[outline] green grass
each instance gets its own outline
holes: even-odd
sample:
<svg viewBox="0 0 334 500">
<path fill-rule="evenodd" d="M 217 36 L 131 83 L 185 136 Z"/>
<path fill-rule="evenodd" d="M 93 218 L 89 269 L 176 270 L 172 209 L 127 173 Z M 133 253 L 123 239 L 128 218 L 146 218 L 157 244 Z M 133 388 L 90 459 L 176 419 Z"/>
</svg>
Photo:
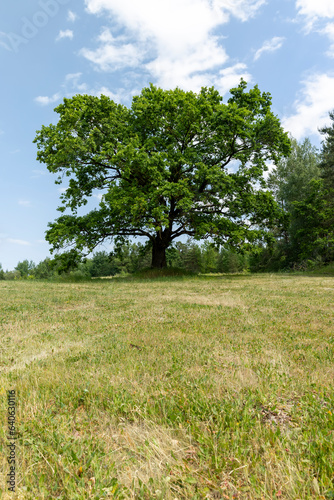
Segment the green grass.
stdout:
<svg viewBox="0 0 334 500">
<path fill-rule="evenodd" d="M 133 278 L 153 279 L 173 277 L 178 277 L 195 276 L 196 273 L 184 269 L 173 267 L 168 267 L 161 269 L 156 269 L 148 268 L 137 272 L 132 275 Z"/>
<path fill-rule="evenodd" d="M 325 276 L 267 275 L 184 276 L 123 278 L 78 283 L 0 282 L 0 308 L 1 342 L 0 359 L 1 463 L 0 488 L 3 499 L 161 499 L 289 499 L 334 498 L 334 329 L 333 324 L 334 278 Z M 6 390 L 17 390 L 17 465 L 17 487 L 15 495 L 6 491 L 5 476 L 8 472 L 6 444 Z"/>
<path fill-rule="evenodd" d="M 325 276 L 330 276 L 334 277 L 334 262 L 333 262 L 325 266 L 323 266 L 315 267 L 315 269 L 311 271 L 308 272 L 308 274 L 312 275 L 316 275 L 320 276 L 324 275 Z"/>
</svg>

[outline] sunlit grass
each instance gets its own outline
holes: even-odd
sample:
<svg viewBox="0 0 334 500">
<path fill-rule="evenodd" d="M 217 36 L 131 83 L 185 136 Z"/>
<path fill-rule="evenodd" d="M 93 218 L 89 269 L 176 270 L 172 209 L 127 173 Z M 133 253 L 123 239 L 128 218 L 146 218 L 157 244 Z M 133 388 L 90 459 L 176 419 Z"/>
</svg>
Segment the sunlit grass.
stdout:
<svg viewBox="0 0 334 500">
<path fill-rule="evenodd" d="M 334 468 L 334 330 L 333 326 L 334 278 L 328 277 L 269 275 L 185 277 L 145 277 L 104 280 L 81 283 L 0 282 L 1 368 L 1 482 L 2 498 L 39 499 L 200 499 L 205 498 L 280 499 L 334 498 L 333 472 Z M 15 388 L 18 394 L 17 425 L 20 433 L 17 450 L 18 470 L 16 495 L 6 492 L 6 392 Z"/>
</svg>

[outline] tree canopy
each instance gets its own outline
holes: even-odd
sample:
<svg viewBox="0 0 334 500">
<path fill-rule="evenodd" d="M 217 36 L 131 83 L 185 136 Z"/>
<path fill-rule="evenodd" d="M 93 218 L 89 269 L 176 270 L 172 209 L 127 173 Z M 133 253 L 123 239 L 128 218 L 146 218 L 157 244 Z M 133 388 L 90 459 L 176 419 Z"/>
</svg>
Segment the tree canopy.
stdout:
<svg viewBox="0 0 334 500">
<path fill-rule="evenodd" d="M 37 160 L 46 164 L 49 171 L 58 175 L 56 182 L 68 181 L 67 189 L 61 196 L 62 203 L 58 210 L 63 214 L 48 226 L 46 237 L 55 251 L 71 246 L 81 252 L 89 252 L 105 240 L 123 241 L 132 237 L 145 237 L 152 249 L 152 267 L 164 267 L 166 263 L 166 250 L 174 240 L 184 235 L 199 239 L 211 237 L 218 243 L 227 243 L 236 246 L 265 237 L 268 228 L 279 220 L 280 214 L 279 208 L 272 195 L 265 187 L 263 175 L 268 161 L 276 163 L 290 152 L 290 141 L 271 109 L 271 97 L 269 93 L 262 93 L 257 86 L 247 91 L 247 83 L 241 80 L 240 85 L 230 91 L 231 96 L 225 105 L 215 88 L 202 88 L 199 93 L 187 92 L 180 89 L 164 90 L 151 85 L 134 97 L 130 108 L 116 103 L 107 96 L 77 95 L 64 101 L 54 110 L 60 115 L 57 125 L 42 126 L 34 141 L 38 146 Z M 96 191 L 100 189 L 102 196 L 99 207 L 86 213 L 80 209 Z"/>
<path fill-rule="evenodd" d="M 312 182 L 309 184 L 310 188 L 308 195 L 298 202 L 293 203 L 293 210 L 298 222 L 294 237 L 300 246 L 301 252 L 299 256 L 313 258 L 320 257 L 322 261 L 327 263 L 333 260 L 334 256 L 334 110 L 328 114 L 332 122 L 329 126 L 321 128 L 320 132 L 324 137 L 321 148 L 319 158 L 319 163 L 320 179 L 315 176 Z"/>
<path fill-rule="evenodd" d="M 325 137 L 322 142 L 321 153 L 321 160 L 320 164 L 321 174 L 322 178 L 325 180 L 326 186 L 332 193 L 331 197 L 333 201 L 334 181 L 334 110 L 329 112 L 329 116 L 332 122 L 331 125 L 324 127 L 320 129 L 320 133 Z"/>
<path fill-rule="evenodd" d="M 311 179 L 320 178 L 319 160 L 319 156 L 316 148 L 311 143 L 309 139 L 305 138 L 302 142 L 298 143 L 296 139 L 291 138 L 291 151 L 289 156 L 280 160 L 276 166 L 269 175 L 268 185 L 274 193 L 277 200 L 284 208 L 291 211 L 293 202 L 303 200 L 309 194 L 311 189 L 310 184 Z"/>
</svg>

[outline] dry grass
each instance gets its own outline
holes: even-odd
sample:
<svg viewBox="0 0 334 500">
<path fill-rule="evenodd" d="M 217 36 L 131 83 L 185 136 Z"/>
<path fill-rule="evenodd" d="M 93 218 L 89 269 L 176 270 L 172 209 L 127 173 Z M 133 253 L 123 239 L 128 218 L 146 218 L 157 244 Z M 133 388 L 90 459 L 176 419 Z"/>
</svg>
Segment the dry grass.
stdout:
<svg viewBox="0 0 334 500">
<path fill-rule="evenodd" d="M 0 487 L 3 499 L 169 499 L 235 498 L 252 500 L 334 498 L 333 472 L 334 354 L 333 310 L 334 279 L 330 277 L 283 276 L 277 275 L 176 277 L 155 280 L 123 279 L 78 283 L 0 282 L 0 377 L 1 445 L 2 453 Z M 17 390 L 17 466 L 17 486 L 15 495 L 6 491 L 6 392 L 9 388 Z"/>
</svg>

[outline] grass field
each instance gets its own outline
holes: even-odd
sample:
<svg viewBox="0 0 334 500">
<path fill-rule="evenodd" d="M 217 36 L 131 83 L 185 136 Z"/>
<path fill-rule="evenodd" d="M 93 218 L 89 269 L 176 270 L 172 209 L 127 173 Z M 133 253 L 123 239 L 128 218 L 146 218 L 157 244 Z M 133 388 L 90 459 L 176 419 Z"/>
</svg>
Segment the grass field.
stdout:
<svg viewBox="0 0 334 500">
<path fill-rule="evenodd" d="M 265 275 L 226 276 L 96 280 L 80 283 L 0 282 L 1 349 L 0 353 L 1 467 L 0 488 L 3 499 L 167 499 L 334 499 L 334 278 L 323 276 Z M 7 390 L 16 390 L 16 426 L 18 433 L 16 452 L 16 493 L 7 492 Z"/>
</svg>

